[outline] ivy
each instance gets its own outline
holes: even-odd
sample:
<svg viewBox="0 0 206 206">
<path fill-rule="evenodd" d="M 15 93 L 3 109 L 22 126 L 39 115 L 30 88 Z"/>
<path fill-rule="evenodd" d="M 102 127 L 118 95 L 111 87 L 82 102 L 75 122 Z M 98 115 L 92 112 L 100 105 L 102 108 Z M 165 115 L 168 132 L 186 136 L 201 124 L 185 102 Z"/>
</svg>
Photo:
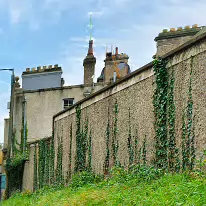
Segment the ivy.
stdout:
<svg viewBox="0 0 206 206">
<path fill-rule="evenodd" d="M 129 110 L 129 127 L 128 131 L 129 129 L 128 134 L 128 142 L 127 142 L 129 157 L 129 166 L 131 166 L 133 164 L 134 160 L 134 151 L 132 145 L 132 141 L 131 126 L 131 122 L 130 111 L 130 107 Z"/>
<path fill-rule="evenodd" d="M 81 143 L 82 139 L 81 124 L 80 125 L 81 121 L 81 107 L 79 104 L 76 108 L 76 150 L 75 167 L 75 172 L 82 171 L 83 171 L 84 167 L 82 164 L 82 145 Z"/>
<path fill-rule="evenodd" d="M 185 115 L 183 111 L 182 120 L 182 144 L 181 142 L 182 146 L 182 170 L 184 171 L 186 168 L 186 162 L 188 161 L 186 151 L 186 130 Z"/>
<path fill-rule="evenodd" d="M 15 192 L 19 190 L 20 191 L 22 191 L 22 185 L 24 166 L 25 160 L 29 159 L 28 158 L 28 153 L 21 153 L 19 152 L 15 154 L 16 155 L 10 158 L 7 158 L 5 166 L 6 176 L 6 186 L 5 195 L 5 199 L 7 199 Z"/>
<path fill-rule="evenodd" d="M 117 125 L 118 121 L 118 105 L 116 100 L 115 104 L 114 109 L 115 116 L 114 117 L 113 134 L 112 141 L 113 157 L 113 161 L 115 166 L 119 166 L 120 164 L 120 162 L 118 160 L 118 156 L 117 158 L 118 153 L 119 143 L 117 139 L 117 135 L 118 129 Z"/>
<path fill-rule="evenodd" d="M 168 132 L 169 136 L 168 149 L 168 162 L 169 170 L 172 171 L 177 171 L 179 166 L 178 167 L 179 162 L 178 151 L 176 147 L 175 127 L 175 113 L 174 94 L 174 80 L 175 82 L 174 75 L 174 71 L 172 67 L 172 72 L 170 80 L 168 95 Z"/>
<path fill-rule="evenodd" d="M 62 136 L 60 137 L 58 133 L 57 136 L 58 145 L 57 152 L 57 160 L 56 175 L 56 183 L 58 184 L 62 184 L 63 182 L 62 164 L 63 150 L 63 140 Z M 63 132 L 63 127 L 62 129 L 62 134 Z"/>
<path fill-rule="evenodd" d="M 49 185 L 50 174 L 49 173 L 49 168 L 50 154 L 50 149 L 48 143 L 45 142 L 45 155 L 44 170 L 44 185 Z"/>
<path fill-rule="evenodd" d="M 168 143 L 167 138 L 167 101 L 168 81 L 168 72 L 166 66 L 166 61 L 165 61 L 159 57 L 153 61 L 153 65 L 156 85 L 156 87 L 153 98 L 154 111 L 155 121 L 154 123 L 156 136 L 156 147 L 155 145 L 156 151 L 156 164 L 158 168 L 166 169 L 168 165 L 167 162 L 167 155 L 168 157 L 167 151 L 167 147 Z"/>
<path fill-rule="evenodd" d="M 89 135 L 88 142 L 88 171 L 90 171 L 91 173 L 92 169 L 92 135 L 91 130 Z"/>
<path fill-rule="evenodd" d="M 71 169 L 72 157 L 72 124 L 71 122 L 70 129 L 70 134 L 69 149 L 69 163 L 68 174 L 68 178 L 71 179 L 71 171 L 72 167 Z"/>
<path fill-rule="evenodd" d="M 48 159 L 50 159 L 49 163 L 50 179 L 50 184 L 54 184 L 55 171 L 54 167 L 55 169 L 54 165 L 55 159 L 55 155 L 54 140 L 54 132 L 53 130 L 52 135 L 50 142 L 50 154 L 49 152 L 50 158 Z"/>
<path fill-rule="evenodd" d="M 45 143 L 43 139 L 39 141 L 39 151 L 38 166 L 38 174 L 39 188 L 42 188 L 44 185 L 44 170 L 45 164 L 44 166 L 45 162 Z"/>
<path fill-rule="evenodd" d="M 142 155 L 142 160 L 144 165 L 146 165 L 146 156 L 147 152 L 146 147 L 146 134 L 143 142 Z"/>
<path fill-rule="evenodd" d="M 37 174 L 37 158 L 36 149 L 36 145 L 35 143 L 34 150 L 34 165 L 33 178 L 34 176 L 33 183 L 33 191 L 36 191 L 38 188 L 38 181 L 37 177 L 38 179 Z"/>
<path fill-rule="evenodd" d="M 106 155 L 104 163 L 104 174 L 107 175 L 109 171 L 109 167 L 110 153 L 109 145 L 110 139 L 110 129 L 109 114 L 109 109 L 108 112 L 108 120 L 106 130 Z"/>
<path fill-rule="evenodd" d="M 139 154 L 138 147 L 138 132 L 136 128 L 136 133 L 134 139 L 134 144 L 135 142 L 134 149 L 134 163 L 137 164 L 138 162 L 138 152 Z"/>
</svg>

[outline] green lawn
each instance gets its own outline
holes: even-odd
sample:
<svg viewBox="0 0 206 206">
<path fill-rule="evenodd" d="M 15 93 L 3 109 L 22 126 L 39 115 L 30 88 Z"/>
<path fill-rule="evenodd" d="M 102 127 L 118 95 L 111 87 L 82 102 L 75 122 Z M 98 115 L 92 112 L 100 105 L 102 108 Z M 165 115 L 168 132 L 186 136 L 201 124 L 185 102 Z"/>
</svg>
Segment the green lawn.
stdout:
<svg viewBox="0 0 206 206">
<path fill-rule="evenodd" d="M 89 205 L 110 205 L 108 206 L 117 205 L 142 205 L 147 206 L 156 205 L 163 205 L 168 206 L 172 205 L 201 206 L 206 205 L 206 180 L 205 176 L 202 177 L 193 175 L 181 174 L 167 174 L 155 180 L 148 180 L 142 181 L 138 178 L 130 178 L 121 182 L 115 179 L 105 180 L 98 183 L 84 185 L 76 189 L 70 187 L 58 188 L 45 188 L 31 195 L 26 193 L 17 194 L 8 200 L 3 202 L 4 206 L 21 206 L 33 205 L 37 206 L 64 205 L 82 205 L 80 206 Z"/>
</svg>

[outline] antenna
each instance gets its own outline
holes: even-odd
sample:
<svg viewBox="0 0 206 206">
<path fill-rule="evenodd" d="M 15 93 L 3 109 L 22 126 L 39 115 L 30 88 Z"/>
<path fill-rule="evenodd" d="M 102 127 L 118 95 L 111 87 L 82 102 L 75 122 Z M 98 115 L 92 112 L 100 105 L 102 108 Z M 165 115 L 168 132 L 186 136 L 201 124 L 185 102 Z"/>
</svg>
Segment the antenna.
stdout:
<svg viewBox="0 0 206 206">
<path fill-rule="evenodd" d="M 90 22 L 89 26 L 90 32 L 90 40 L 92 40 L 92 27 L 93 29 L 92 20 L 92 13 L 90 13 Z"/>
</svg>

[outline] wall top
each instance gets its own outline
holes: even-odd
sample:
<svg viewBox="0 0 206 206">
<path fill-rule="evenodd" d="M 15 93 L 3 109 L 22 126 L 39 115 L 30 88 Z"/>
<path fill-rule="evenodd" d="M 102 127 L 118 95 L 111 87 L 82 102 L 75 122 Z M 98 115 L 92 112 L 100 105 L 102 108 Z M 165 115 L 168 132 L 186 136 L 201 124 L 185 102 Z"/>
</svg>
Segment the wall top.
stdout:
<svg viewBox="0 0 206 206">
<path fill-rule="evenodd" d="M 156 41 L 164 39 L 174 38 L 179 37 L 188 36 L 192 36 L 199 32 L 203 27 L 198 27 L 197 23 L 196 25 L 195 23 L 192 27 L 188 26 L 183 27 L 185 28 L 179 27 L 177 29 L 175 28 L 170 28 L 170 30 L 166 29 L 162 29 L 164 30 L 160 33 L 159 34 L 154 40 Z"/>
<path fill-rule="evenodd" d="M 23 72 L 22 75 L 25 75 L 37 73 L 43 73 L 50 72 L 61 71 L 62 73 L 62 68 L 57 65 L 59 64 L 55 64 L 54 66 L 52 65 L 47 66 L 49 67 L 45 66 L 42 66 L 44 67 L 38 66 L 37 68 L 33 68 L 29 69 L 31 68 L 26 68 L 26 71 Z"/>
</svg>

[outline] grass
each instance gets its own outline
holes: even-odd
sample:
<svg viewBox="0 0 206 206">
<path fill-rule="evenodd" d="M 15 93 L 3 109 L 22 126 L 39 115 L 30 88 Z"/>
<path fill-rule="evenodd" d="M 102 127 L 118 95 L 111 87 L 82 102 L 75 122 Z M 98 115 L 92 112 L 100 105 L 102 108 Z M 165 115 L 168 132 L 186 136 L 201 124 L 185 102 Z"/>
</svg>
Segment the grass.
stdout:
<svg viewBox="0 0 206 206">
<path fill-rule="evenodd" d="M 80 175 L 80 179 L 78 176 L 74 177 L 73 182 L 71 186 L 63 187 L 48 187 L 40 190 L 33 194 L 26 192 L 16 194 L 8 200 L 3 202 L 3 206 L 27 206 L 31 205 L 40 206 L 50 206 L 54 205 L 69 206 L 83 206 L 102 205 L 107 206 L 117 205 L 123 206 L 142 205 L 147 206 L 158 205 L 173 206 L 171 205 L 201 206 L 206 205 L 206 180 L 205 176 L 197 175 L 195 173 L 189 174 L 171 174 L 159 175 L 153 172 L 149 173 L 146 171 L 143 176 L 138 174 L 128 175 L 128 173 L 122 170 L 115 170 L 111 178 L 107 180 L 99 179 L 95 177 L 93 182 L 91 177 L 88 178 L 87 174 Z M 85 179 L 89 179 L 89 183 L 85 181 Z"/>
</svg>

